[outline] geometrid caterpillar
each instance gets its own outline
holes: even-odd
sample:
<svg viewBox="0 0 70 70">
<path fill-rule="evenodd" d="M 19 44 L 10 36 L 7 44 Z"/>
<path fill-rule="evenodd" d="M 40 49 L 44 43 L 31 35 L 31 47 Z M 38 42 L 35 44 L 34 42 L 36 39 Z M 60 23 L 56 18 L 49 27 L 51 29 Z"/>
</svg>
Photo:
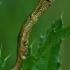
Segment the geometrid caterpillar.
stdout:
<svg viewBox="0 0 70 70">
<path fill-rule="evenodd" d="M 28 56 L 28 42 L 29 34 L 36 21 L 37 21 L 40 15 L 49 7 L 53 4 L 55 0 L 39 0 L 39 2 L 37 6 L 34 10 L 29 16 L 24 23 L 21 28 L 20 31 L 18 38 L 18 43 L 17 47 L 18 45 L 17 56 L 16 62 L 13 68 L 11 69 L 14 70 L 20 70 L 20 69 L 22 65 L 23 60 L 23 56 L 26 56 L 24 57 Z"/>
</svg>

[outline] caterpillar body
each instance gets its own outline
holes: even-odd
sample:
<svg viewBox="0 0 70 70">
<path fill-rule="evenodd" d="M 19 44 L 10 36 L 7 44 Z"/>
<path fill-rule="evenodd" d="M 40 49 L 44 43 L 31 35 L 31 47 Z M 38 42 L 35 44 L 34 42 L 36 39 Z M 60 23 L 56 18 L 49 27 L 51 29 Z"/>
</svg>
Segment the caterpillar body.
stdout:
<svg viewBox="0 0 70 70">
<path fill-rule="evenodd" d="M 40 15 L 42 15 L 43 12 L 54 3 L 55 0 L 39 0 L 39 2 L 36 8 L 35 9 L 29 16 L 23 24 L 20 30 L 20 32 L 18 38 L 18 46 L 17 55 L 17 59 L 15 64 L 13 68 L 11 69 L 14 70 L 20 70 L 20 69 L 22 65 L 23 60 L 24 62 L 23 55 L 24 57 L 28 56 L 28 40 L 30 32 L 35 23 L 38 19 Z"/>
</svg>

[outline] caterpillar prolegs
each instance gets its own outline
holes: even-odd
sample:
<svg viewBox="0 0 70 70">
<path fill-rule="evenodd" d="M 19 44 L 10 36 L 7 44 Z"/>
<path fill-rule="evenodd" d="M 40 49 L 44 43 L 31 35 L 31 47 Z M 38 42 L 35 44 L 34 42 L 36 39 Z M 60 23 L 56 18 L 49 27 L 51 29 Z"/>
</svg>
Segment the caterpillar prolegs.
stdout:
<svg viewBox="0 0 70 70">
<path fill-rule="evenodd" d="M 38 19 L 40 15 L 42 15 L 43 12 L 54 3 L 55 0 L 39 0 L 39 2 L 37 6 L 34 10 L 29 16 L 23 24 L 20 30 L 20 32 L 18 38 L 18 44 L 17 57 L 16 62 L 13 68 L 11 69 L 14 70 L 20 70 L 21 66 L 22 66 L 22 62 L 25 60 L 22 58 L 28 56 L 28 40 L 30 32 L 35 23 Z"/>
</svg>

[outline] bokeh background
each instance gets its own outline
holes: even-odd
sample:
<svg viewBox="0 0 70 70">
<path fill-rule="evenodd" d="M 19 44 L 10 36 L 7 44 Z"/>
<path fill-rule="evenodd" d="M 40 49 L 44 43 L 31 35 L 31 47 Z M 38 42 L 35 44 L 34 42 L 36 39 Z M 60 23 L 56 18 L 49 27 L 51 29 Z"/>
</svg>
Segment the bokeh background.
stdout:
<svg viewBox="0 0 70 70">
<path fill-rule="evenodd" d="M 6 58 L 8 55 L 12 54 L 7 61 L 5 67 L 4 66 L 3 70 L 10 70 L 14 64 L 16 60 L 17 44 L 17 39 L 21 26 L 30 13 L 33 11 L 37 4 L 39 0 L 0 0 L 0 45 L 2 42 L 2 59 Z M 35 53 L 37 53 L 37 49 L 39 41 L 39 40 L 41 33 L 44 34 L 46 33 L 44 32 L 46 32 L 48 28 L 52 23 L 53 22 L 60 17 L 63 12 L 63 22 L 65 27 L 70 25 L 70 0 L 56 0 L 55 4 L 52 6 L 47 10 L 45 12 L 39 19 L 38 21 L 32 30 L 29 38 L 29 45 L 33 42 L 36 37 L 37 37 L 37 39 L 33 46 L 33 49 L 35 49 L 33 53 L 37 54 Z M 60 53 L 60 60 L 62 61 L 62 65 L 61 70 L 70 70 L 70 38 L 68 38 L 64 40 L 61 46 Z"/>
</svg>

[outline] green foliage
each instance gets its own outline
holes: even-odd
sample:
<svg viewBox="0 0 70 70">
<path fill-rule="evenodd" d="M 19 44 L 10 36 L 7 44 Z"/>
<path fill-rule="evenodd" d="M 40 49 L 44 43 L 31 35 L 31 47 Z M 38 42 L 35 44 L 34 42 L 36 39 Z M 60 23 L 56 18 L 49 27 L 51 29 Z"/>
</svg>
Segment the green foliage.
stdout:
<svg viewBox="0 0 70 70">
<path fill-rule="evenodd" d="M 1 55 L 2 45 L 1 43 L 0 54 L 0 70 L 4 67 L 7 60 L 10 56 L 10 55 L 5 58 L 6 59 L 1 59 Z"/>
<path fill-rule="evenodd" d="M 35 56 L 32 54 L 31 54 L 24 60 L 21 70 L 59 70 L 60 69 L 60 65 L 59 56 L 60 47 L 62 40 L 70 35 L 70 26 L 69 26 L 65 28 L 63 26 L 62 21 L 62 17 L 59 18 L 59 19 L 55 21 L 47 31 L 47 32 L 43 37 L 41 34 L 40 42 L 38 48 L 38 54 L 39 55 Z"/>
</svg>

